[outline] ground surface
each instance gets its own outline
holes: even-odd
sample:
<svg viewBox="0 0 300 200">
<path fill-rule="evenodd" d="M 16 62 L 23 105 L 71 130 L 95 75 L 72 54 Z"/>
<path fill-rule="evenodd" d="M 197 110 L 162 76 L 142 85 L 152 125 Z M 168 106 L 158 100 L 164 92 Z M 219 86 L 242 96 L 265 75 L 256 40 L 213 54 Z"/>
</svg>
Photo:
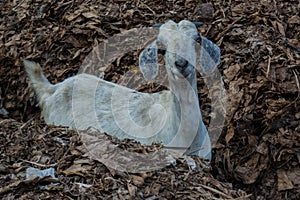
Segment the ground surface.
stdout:
<svg viewBox="0 0 300 200">
<path fill-rule="evenodd" d="M 274 0 L 254 1 L 218 1 L 214 2 L 189 0 L 183 1 L 153 1 L 143 0 L 123 1 L 119 0 L 98 2 L 94 0 L 71 1 L 67 0 L 45 1 L 40 0 L 30 1 L 0 1 L 0 153 L 0 197 L 6 199 L 58 199 L 82 198 L 149 199 L 213 199 L 246 198 L 247 194 L 251 194 L 251 199 L 300 199 L 300 96 L 300 5 L 299 1 L 279 1 Z M 184 19 L 194 21 L 201 21 L 206 24 L 199 28 L 199 32 L 220 46 L 222 55 L 218 68 L 222 76 L 227 94 L 227 117 L 219 141 L 215 146 L 211 171 L 198 168 L 191 170 L 183 160 L 177 159 L 176 164 L 154 172 L 142 174 L 133 174 L 123 173 L 110 169 L 97 160 L 90 159 L 86 156 L 77 133 L 66 128 L 47 126 L 39 119 L 40 111 L 21 64 L 21 59 L 25 58 L 37 61 L 42 65 L 46 75 L 52 83 L 57 83 L 77 73 L 84 59 L 94 47 L 115 34 L 134 28 L 146 27 L 169 19 L 177 21 Z M 117 60 L 106 69 L 104 78 L 113 82 L 118 82 L 124 73 L 133 67 L 137 67 L 137 52 L 132 52 Z M 209 123 L 213 117 L 210 95 L 201 77 L 199 77 L 198 86 L 205 123 Z M 24 173 L 29 166 L 44 169 L 53 167 L 58 180 L 50 178 L 25 180 Z M 143 147 L 131 141 L 117 141 L 112 139 L 114 143 L 127 149 L 138 152 L 158 151 L 159 146 Z M 140 90 L 154 92 L 163 88 L 150 85 Z M 38 186 L 51 184 L 44 188 Z M 202 163 L 196 159 L 198 166 Z"/>
</svg>

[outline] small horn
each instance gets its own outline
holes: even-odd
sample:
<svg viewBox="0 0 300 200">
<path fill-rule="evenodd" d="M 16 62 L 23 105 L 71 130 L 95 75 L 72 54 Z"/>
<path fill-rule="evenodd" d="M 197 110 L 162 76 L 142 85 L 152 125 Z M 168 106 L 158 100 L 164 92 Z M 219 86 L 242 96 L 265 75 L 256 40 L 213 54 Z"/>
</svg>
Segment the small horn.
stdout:
<svg viewBox="0 0 300 200">
<path fill-rule="evenodd" d="M 155 23 L 157 24 L 153 24 L 152 27 L 156 27 L 157 28 L 161 27 L 164 23 Z"/>
<path fill-rule="evenodd" d="M 194 24 L 197 28 L 204 25 L 204 23 L 202 22 L 193 22 Z"/>
</svg>

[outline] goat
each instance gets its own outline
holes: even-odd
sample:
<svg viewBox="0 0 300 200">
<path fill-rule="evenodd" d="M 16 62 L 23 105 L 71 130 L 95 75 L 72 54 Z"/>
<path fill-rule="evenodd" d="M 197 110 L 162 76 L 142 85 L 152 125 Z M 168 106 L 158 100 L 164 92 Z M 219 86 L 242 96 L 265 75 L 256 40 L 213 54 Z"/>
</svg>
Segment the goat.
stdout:
<svg viewBox="0 0 300 200">
<path fill-rule="evenodd" d="M 42 116 L 46 123 L 66 126 L 83 130 L 91 127 L 121 139 L 128 138 L 133 139 L 147 145 L 156 142 L 160 142 L 167 147 L 176 149 L 180 152 L 190 155 L 196 155 L 211 160 L 211 145 L 208 132 L 203 122 L 198 100 L 197 89 L 196 66 L 200 66 L 201 70 L 206 74 L 211 73 L 216 67 L 220 58 L 220 49 L 212 42 L 199 34 L 194 23 L 184 20 L 178 24 L 170 20 L 160 26 L 158 37 L 139 54 L 139 66 L 144 77 L 148 80 L 154 79 L 158 72 L 158 53 L 163 52 L 166 71 L 171 89 L 151 94 L 138 92 L 129 88 L 112 83 L 88 74 L 79 74 L 69 78 L 58 84 L 51 84 L 43 74 L 40 65 L 32 61 L 24 60 L 23 63 L 32 85 L 38 97 L 39 104 L 42 110 Z"/>
</svg>

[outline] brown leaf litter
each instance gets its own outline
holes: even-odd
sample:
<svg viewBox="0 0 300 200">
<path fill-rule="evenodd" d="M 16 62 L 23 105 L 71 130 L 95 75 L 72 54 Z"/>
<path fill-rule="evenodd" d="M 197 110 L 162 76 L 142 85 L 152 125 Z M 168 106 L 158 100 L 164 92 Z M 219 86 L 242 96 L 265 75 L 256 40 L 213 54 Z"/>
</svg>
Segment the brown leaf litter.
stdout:
<svg viewBox="0 0 300 200">
<path fill-rule="evenodd" d="M 232 185 L 227 183 L 223 183 L 217 180 L 204 168 L 199 166 L 203 165 L 200 159 L 194 158 L 198 167 L 192 171 L 185 161 L 179 158 L 175 160 L 175 163 L 158 170 L 152 170 L 142 173 L 127 173 L 126 171 L 118 170 L 107 167 L 105 162 L 100 162 L 96 159 L 92 159 L 85 153 L 90 153 L 89 149 L 80 141 L 78 132 L 62 127 L 47 126 L 38 121 L 30 121 L 24 124 L 10 119 L 1 121 L 0 135 L 1 141 L 1 162 L 0 195 L 3 198 L 18 198 L 22 199 L 37 198 L 65 199 L 66 198 L 93 198 L 102 199 L 106 198 L 129 199 L 154 199 L 158 198 L 167 199 L 174 198 L 179 199 L 187 197 L 194 199 L 222 199 L 247 198 L 247 194 L 241 190 L 233 189 Z M 146 155 L 145 152 L 160 152 L 161 146 L 142 147 L 139 143 L 131 141 L 118 141 L 102 134 L 107 140 L 112 140 L 114 144 L 130 151 L 140 152 L 141 157 Z M 30 166 L 43 169 L 51 167 L 55 168 L 57 179 L 49 177 L 28 180 L 24 178 L 24 171 Z M 47 185 L 44 189 L 38 187 Z M 127 164 L 132 165 L 130 161 Z"/>
<path fill-rule="evenodd" d="M 125 1 L 114 0 L 106 1 L 84 0 L 80 1 L 60 0 L 55 1 L 45 0 L 28 1 L 16 0 L 0 2 L 0 146 L 0 197 L 6 199 L 26 199 L 35 198 L 64 199 L 68 198 L 115 199 L 243 199 L 300 199 L 299 167 L 300 157 L 300 83 L 300 5 L 298 1 L 267 0 L 225 1 L 156 1 L 141 0 Z M 162 169 L 143 174 L 133 173 L 111 169 L 96 159 L 92 159 L 86 155 L 77 132 L 61 127 L 48 126 L 38 120 L 40 111 L 36 104 L 35 97 L 28 83 L 21 61 L 24 58 L 38 61 L 43 66 L 45 74 L 51 82 L 56 83 L 77 73 L 83 61 L 93 48 L 112 36 L 134 28 L 148 27 L 168 19 L 178 21 L 185 19 L 205 22 L 204 26 L 199 28 L 199 32 L 219 45 L 221 49 L 221 62 L 218 68 L 222 75 L 228 100 L 220 99 L 221 105 L 215 105 L 202 77 L 198 78 L 199 93 L 204 121 L 207 125 L 215 115 L 226 108 L 227 115 L 220 139 L 214 147 L 212 170 L 204 170 L 200 160 L 196 159 L 197 169 L 192 171 L 184 160 L 176 158 L 176 165 L 169 165 Z M 123 76 L 127 71 L 137 68 L 138 51 L 131 51 L 124 56 L 110 55 L 113 62 L 107 66 L 97 66 L 105 79 L 114 82 L 121 82 L 127 78 Z M 120 141 L 110 138 L 113 144 L 136 153 L 163 152 L 161 146 L 157 144 L 150 147 L 144 147 L 132 141 Z M 42 169 L 54 167 L 58 180 L 49 177 L 30 180 L 24 179 L 24 172 L 29 166 Z M 154 92 L 163 89 L 160 85 L 151 84 L 144 86 L 133 86 L 141 91 Z"/>
</svg>

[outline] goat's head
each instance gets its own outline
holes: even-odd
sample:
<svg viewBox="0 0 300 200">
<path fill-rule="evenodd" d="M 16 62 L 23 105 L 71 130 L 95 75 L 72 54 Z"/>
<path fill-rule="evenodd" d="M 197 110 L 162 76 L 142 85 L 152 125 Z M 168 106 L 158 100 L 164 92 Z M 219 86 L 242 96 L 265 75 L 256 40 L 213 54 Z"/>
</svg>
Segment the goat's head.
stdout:
<svg viewBox="0 0 300 200">
<path fill-rule="evenodd" d="M 181 80 L 186 80 L 191 83 L 196 80 L 196 67 L 199 66 L 204 74 L 208 74 L 214 70 L 219 62 L 220 56 L 220 51 L 219 47 L 198 33 L 195 23 L 185 20 L 178 23 L 178 24 L 170 20 L 160 26 L 159 33 L 156 40 L 151 43 L 140 55 L 139 60 L 141 71 L 146 79 L 151 80 L 157 76 L 158 70 L 158 53 L 162 53 L 164 55 L 164 59 L 169 79 L 174 80 L 177 82 Z"/>
</svg>

